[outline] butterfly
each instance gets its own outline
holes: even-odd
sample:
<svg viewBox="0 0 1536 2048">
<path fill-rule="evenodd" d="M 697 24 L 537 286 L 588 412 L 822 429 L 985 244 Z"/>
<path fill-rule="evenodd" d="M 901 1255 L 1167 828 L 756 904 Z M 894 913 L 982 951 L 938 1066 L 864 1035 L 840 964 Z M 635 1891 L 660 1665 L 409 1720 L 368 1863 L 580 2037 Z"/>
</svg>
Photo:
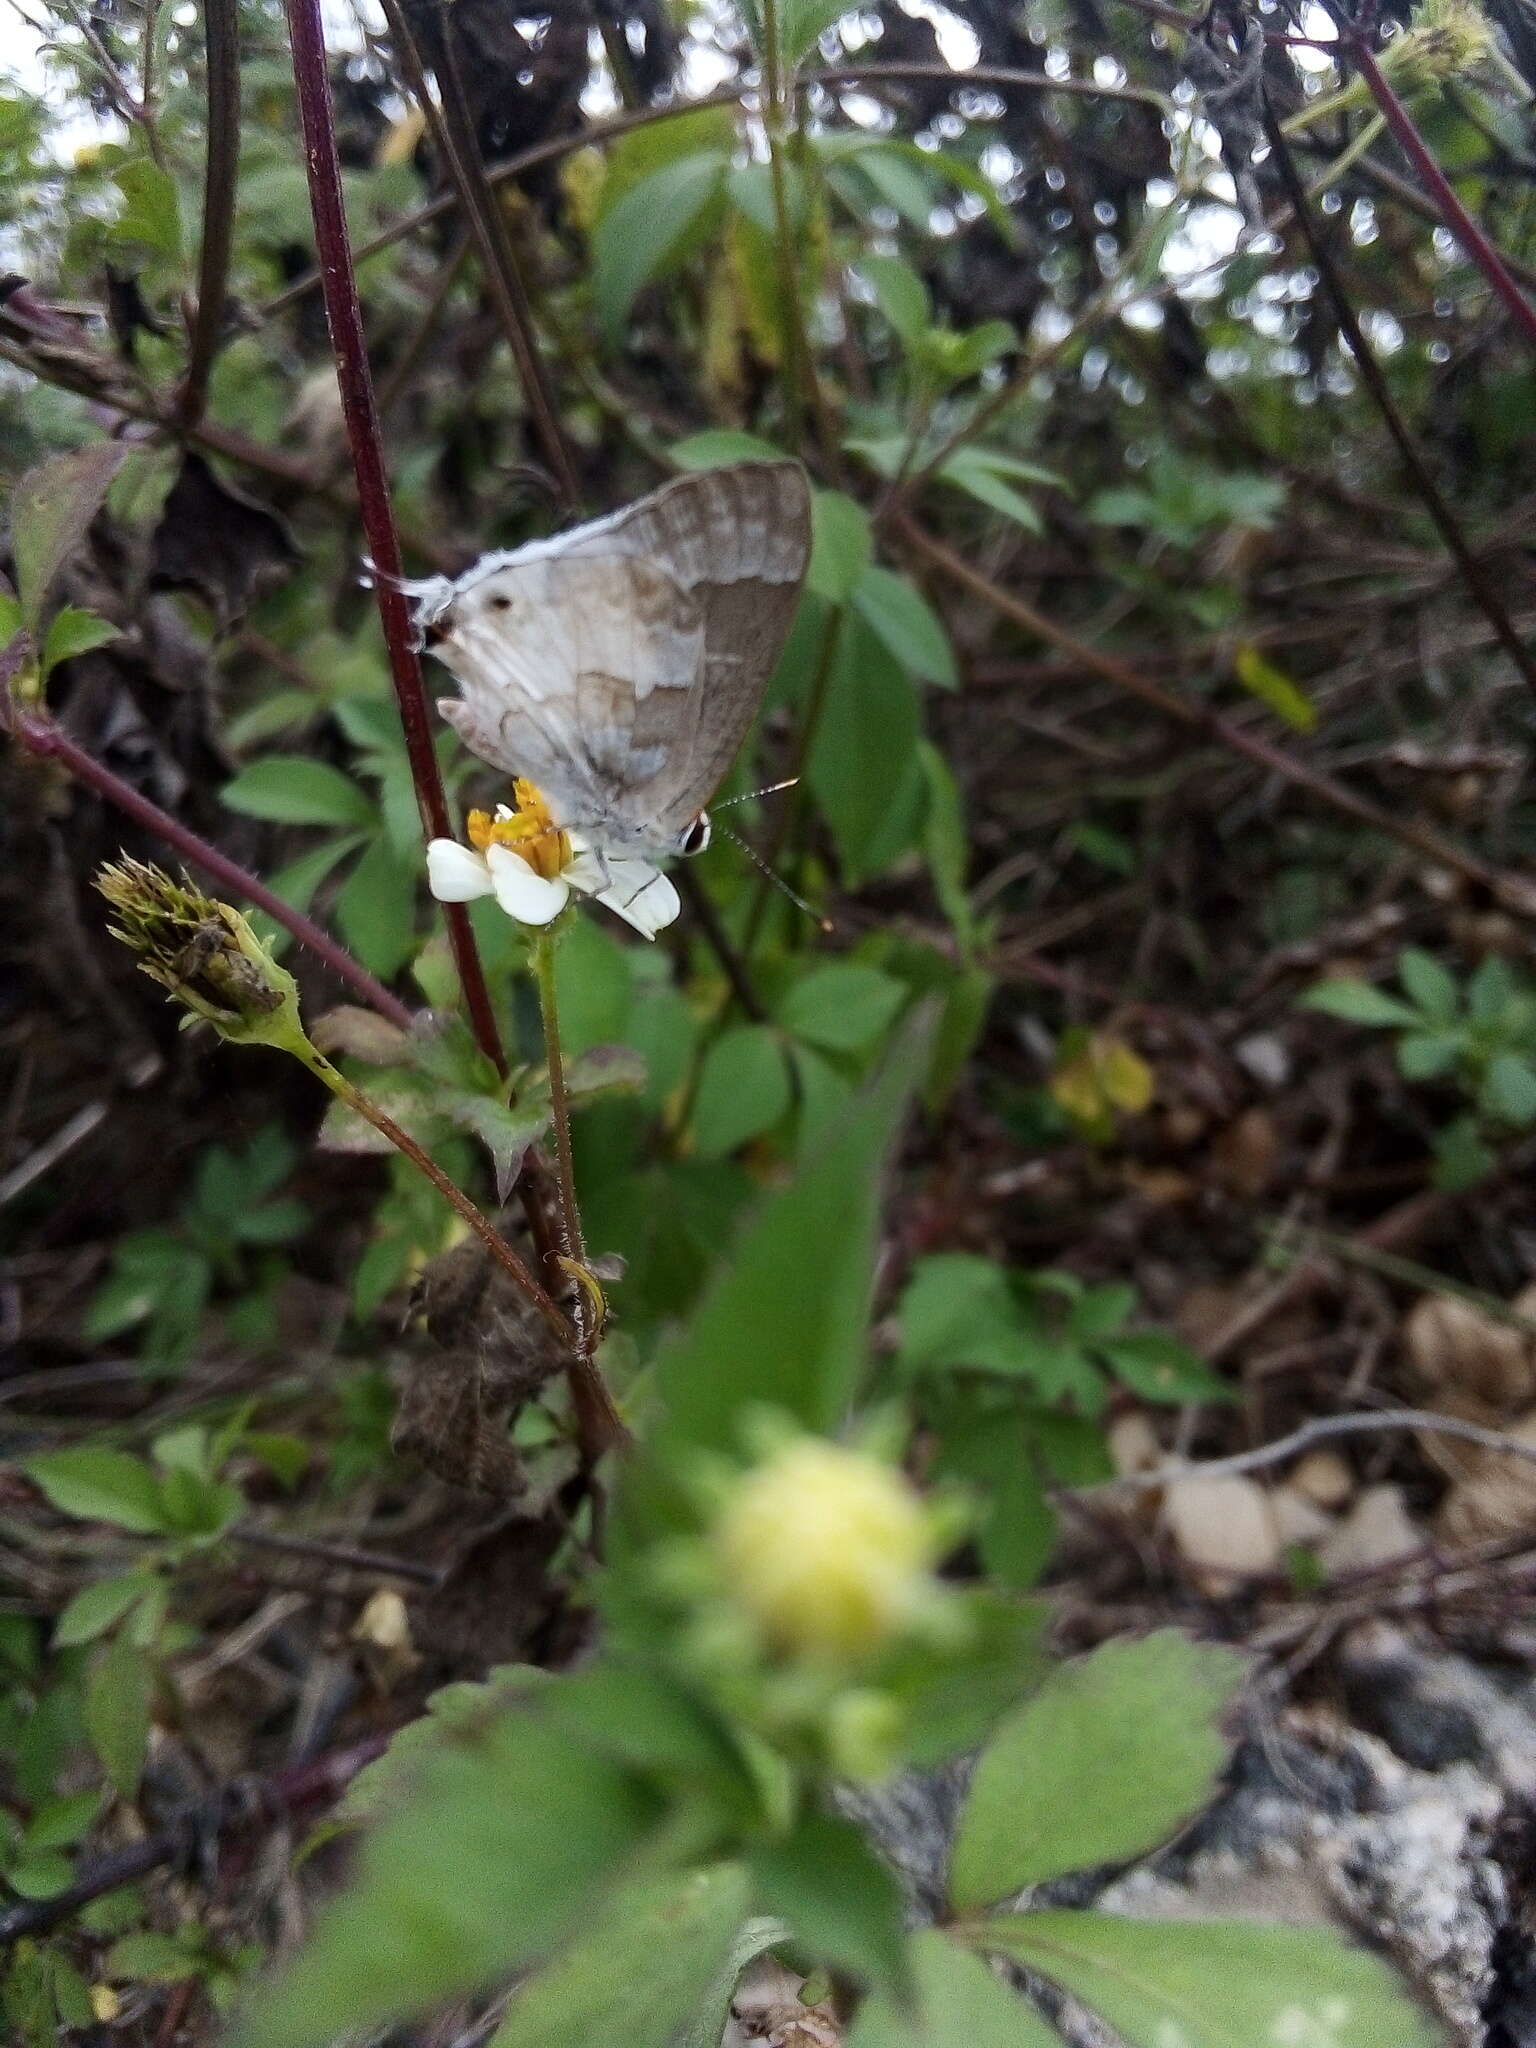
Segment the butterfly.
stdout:
<svg viewBox="0 0 1536 2048">
<path fill-rule="evenodd" d="M 462 693 L 437 707 L 473 754 L 537 785 L 557 826 L 577 834 L 598 859 L 651 859 L 701 851 L 709 839 L 708 804 L 755 719 L 797 605 L 811 546 L 810 488 L 798 462 L 748 461 L 681 476 L 625 509 L 513 551 L 487 554 L 458 579 L 438 577 L 409 584 L 418 643 L 450 669 Z"/>
</svg>

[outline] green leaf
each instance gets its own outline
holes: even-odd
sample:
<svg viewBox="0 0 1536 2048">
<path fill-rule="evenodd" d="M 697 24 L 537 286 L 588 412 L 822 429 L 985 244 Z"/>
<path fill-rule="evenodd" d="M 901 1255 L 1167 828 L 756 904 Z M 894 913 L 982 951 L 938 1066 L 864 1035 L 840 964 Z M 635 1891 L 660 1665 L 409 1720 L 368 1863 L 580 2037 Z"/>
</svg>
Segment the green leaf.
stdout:
<svg viewBox="0 0 1536 2048">
<path fill-rule="evenodd" d="M 455 1100 L 449 1113 L 453 1123 L 477 1137 L 486 1147 L 492 1161 L 499 1201 L 507 1201 L 529 1147 L 537 1142 L 549 1125 L 548 1102 L 525 1108 L 513 1108 L 487 1095 L 465 1095 Z"/>
<path fill-rule="evenodd" d="M 344 940 L 372 973 L 387 981 L 393 978 L 412 956 L 418 942 L 415 921 L 417 895 L 421 872 L 417 861 L 401 859 L 384 835 L 373 838 L 335 899 L 334 914 Z"/>
<path fill-rule="evenodd" d="M 866 1358 L 865 1335 L 883 1166 L 920 1057 L 920 1039 L 903 1037 L 877 1082 L 854 1103 L 831 1142 L 801 1168 L 792 1184 L 768 1197 L 737 1244 L 734 1256 L 687 1330 L 664 1351 L 655 1371 L 668 1441 L 721 1449 L 735 1448 L 739 1415 L 755 1401 L 776 1406 L 810 1430 L 826 1431 L 841 1421 Z"/>
<path fill-rule="evenodd" d="M 792 986 L 777 1011 L 778 1022 L 786 1032 L 808 1044 L 833 1052 L 861 1052 L 877 1042 L 891 1026 L 908 997 L 905 985 L 876 968 L 855 962 L 839 962 L 812 970 Z"/>
<path fill-rule="evenodd" d="M 597 1910 L 658 1817 L 654 1802 L 626 1773 L 593 1754 L 539 1712 L 536 1694 L 528 1705 L 502 1714 L 467 1740 L 423 1752 L 413 1793 L 391 1809 L 366 1842 L 351 1890 L 332 1903 L 291 1968 L 250 2003 L 236 2048 L 319 2048 L 339 2033 L 368 2030 L 539 1961 Z"/>
<path fill-rule="evenodd" d="M 71 1598 L 55 1625 L 52 1640 L 55 1649 L 81 1644 L 94 1640 L 109 1629 L 158 1586 L 158 1579 L 147 1573 L 132 1572 L 110 1576 L 87 1585 Z"/>
<path fill-rule="evenodd" d="M 335 766 L 301 756 L 271 755 L 251 764 L 222 789 L 223 801 L 228 808 L 253 817 L 286 824 L 364 827 L 378 824 L 375 808 L 364 792 Z"/>
<path fill-rule="evenodd" d="M 807 575 L 807 587 L 834 605 L 846 604 L 871 564 L 873 543 L 869 518 L 861 506 L 842 492 L 817 489 L 812 494 L 812 550 Z"/>
<path fill-rule="evenodd" d="M 1536 1121 L 1536 1070 L 1529 1061 L 1515 1054 L 1506 1052 L 1496 1055 L 1490 1064 L 1479 1094 L 1479 1103 L 1485 1112 L 1523 1129 Z"/>
<path fill-rule="evenodd" d="M 755 460 L 780 461 L 785 460 L 785 450 L 756 435 L 736 430 L 721 429 L 701 432 L 674 444 L 670 452 L 673 460 L 682 468 L 691 471 Z"/>
<path fill-rule="evenodd" d="M 1212 1371 L 1191 1349 L 1168 1332 L 1138 1331 L 1099 1341 L 1094 1348 L 1120 1380 L 1147 1401 L 1178 1404 L 1209 1401 L 1231 1402 L 1238 1396 L 1232 1384 Z"/>
<path fill-rule="evenodd" d="M 39 1455 L 23 1462 L 23 1468 L 57 1509 L 82 1519 L 106 1521 L 138 1534 L 159 1533 L 164 1527 L 156 1477 L 148 1464 L 128 1453 L 105 1447 L 80 1446 Z"/>
<path fill-rule="evenodd" d="M 957 1832 L 951 1871 L 951 1901 L 961 1911 L 989 1905 L 1042 1880 L 1107 1863 L 1122 1863 L 1154 1847 L 1207 1802 L 1228 1749 L 1215 1724 L 1246 1676 L 1244 1663 L 1236 1654 L 1164 1631 L 1139 1640 L 1111 1642 L 1087 1658 L 1059 1666 L 1031 1700 L 1003 1722 L 979 1761 Z"/>
<path fill-rule="evenodd" d="M 1237 1921 L 1138 1920 L 1056 1910 L 995 1920 L 969 1931 L 976 1945 L 1007 1956 L 1070 1990 L 1106 2019 L 1135 2048 L 1326 2048 L 1446 2048 L 1448 2034 L 1415 2005 L 1384 1964 L 1326 1930 Z"/>
<path fill-rule="evenodd" d="M 57 574 L 86 533 L 129 451 L 126 443 L 101 441 L 52 459 L 23 474 L 11 495 L 10 522 L 16 581 L 26 626 L 39 638 L 44 600 Z"/>
<path fill-rule="evenodd" d="M 917 1992 L 915 2010 L 905 2008 L 878 1992 L 863 2002 L 847 2041 L 847 2048 L 1061 2048 L 1061 2037 L 982 1960 L 936 1929 L 924 1929 L 909 1937 L 909 1955 Z"/>
<path fill-rule="evenodd" d="M 1456 1068 L 1467 1048 L 1463 1031 L 1409 1032 L 1399 1039 L 1396 1050 L 1397 1067 L 1404 1078 L 1411 1081 L 1424 1081 L 1441 1077 Z"/>
<path fill-rule="evenodd" d="M 710 1160 L 726 1157 L 746 1141 L 775 1126 L 791 1106 L 792 1090 L 784 1051 L 775 1032 L 765 1024 L 745 1024 L 726 1029 L 710 1048 L 703 1063 L 691 1118 L 695 1155 Z"/>
<path fill-rule="evenodd" d="M 39 1851 L 69 1847 L 78 1842 L 92 1827 L 102 1806 L 102 1795 L 98 1788 L 49 1800 L 35 1812 L 25 1828 L 22 1842 L 28 1851 Z"/>
<path fill-rule="evenodd" d="M 181 257 L 183 236 L 176 184 L 168 172 L 146 157 L 123 164 L 112 175 L 127 202 L 114 227 L 115 238 L 136 243 L 173 263 Z"/>
<path fill-rule="evenodd" d="M 909 580 L 873 564 L 867 568 L 853 591 L 853 604 L 883 644 L 911 675 L 949 689 L 958 686 L 958 671 L 946 630 L 937 613 Z"/>
<path fill-rule="evenodd" d="M 638 1881 L 622 1888 L 572 1946 L 541 1970 L 516 1995 L 505 2020 L 492 2039 L 491 2048 L 594 2048 L 594 2044 L 623 2041 L 625 2048 L 666 2048 L 706 1997 L 728 1954 L 747 1909 L 747 1880 L 740 1865 L 726 1864 Z"/>
<path fill-rule="evenodd" d="M 778 21 L 782 61 L 787 66 L 795 66 L 809 52 L 822 33 L 851 11 L 844 0 L 779 0 Z M 756 1 L 760 10 L 761 0 Z"/>
<path fill-rule="evenodd" d="M 871 287 L 881 311 L 909 350 L 915 348 L 932 326 L 932 308 L 927 288 L 920 276 L 907 264 L 897 257 L 870 255 L 859 258 L 858 270 Z"/>
<path fill-rule="evenodd" d="M 978 447 L 962 447 L 946 460 L 939 473 L 943 480 L 954 485 L 979 502 L 1002 514 L 1035 535 L 1044 532 L 1043 520 L 1034 505 L 1020 493 L 1008 479 L 1009 474 L 1028 473 L 1032 466 L 1016 464 L 998 452 Z"/>
<path fill-rule="evenodd" d="M 917 1259 L 897 1310 L 901 1334 L 900 1361 L 907 1370 L 966 1367 L 1011 1377 L 1032 1377 L 1037 1356 L 1004 1270 L 993 1261 L 975 1254 L 943 1253 Z"/>
<path fill-rule="evenodd" d="M 1026 1591 L 1037 1583 L 1054 1547 L 1058 1522 L 1039 1470 L 1038 1448 L 1028 1438 L 1023 1417 L 1018 1412 L 1000 1413 L 989 1407 L 955 1415 L 945 1414 L 938 1436 L 936 1470 L 940 1475 L 962 1482 L 970 1492 L 978 1519 L 975 1537 L 989 1578 L 1003 1588 Z"/>
<path fill-rule="evenodd" d="M 896 1879 L 852 1823 L 827 1813 L 805 1813 L 788 1835 L 769 1840 L 749 1853 L 750 1868 L 767 1909 L 786 1920 L 813 1954 L 858 1976 L 862 1982 L 901 1994 L 908 1980 L 902 1932 L 902 1897 Z"/>
<path fill-rule="evenodd" d="M 1406 947 L 1398 955 L 1397 966 L 1398 979 L 1408 995 L 1427 1020 L 1437 1026 L 1446 1027 L 1457 1022 L 1460 1009 L 1460 994 L 1455 977 L 1442 963 L 1420 948 Z"/>
<path fill-rule="evenodd" d="M 970 853 L 961 794 L 947 759 L 930 741 L 919 739 L 917 753 L 926 788 L 922 847 L 928 862 L 936 898 L 964 948 L 969 952 L 975 932 L 967 887 Z"/>
<path fill-rule="evenodd" d="M 593 293 L 601 331 L 609 342 L 618 342 L 634 300 L 642 288 L 690 252 L 694 236 L 706 227 L 708 214 L 721 202 L 727 159 L 715 150 L 706 150 L 667 163 L 645 177 L 603 214 L 592 237 Z"/>
<path fill-rule="evenodd" d="M 94 1663 L 86 1686 L 83 1714 L 87 1735 L 113 1786 L 125 1800 L 131 1800 L 136 1792 L 147 1750 L 150 1727 L 152 1676 L 145 1654 L 123 1633 L 118 1635 Z"/>
<path fill-rule="evenodd" d="M 1467 987 L 1467 1012 L 1473 1022 L 1485 1025 L 1495 1024 L 1516 993 L 1513 975 L 1506 961 L 1496 954 L 1490 954 L 1481 961 Z"/>
<path fill-rule="evenodd" d="M 911 680 L 857 612 L 844 615 L 830 669 L 829 682 L 806 776 L 832 832 L 846 879 L 855 886 L 908 846 L 920 826 L 924 793 L 923 771 L 917 753 L 920 731 L 919 709 Z"/>
<path fill-rule="evenodd" d="M 90 611 L 74 606 L 64 606 L 50 623 L 43 645 L 41 664 L 45 676 L 60 663 L 90 651 L 120 636 L 120 629 Z"/>
<path fill-rule="evenodd" d="M 175 1983 L 195 1974 L 196 1965 L 184 1947 L 169 1936 L 152 1930 L 140 1930 L 123 1936 L 112 1945 L 105 1960 L 105 1973 L 108 1979 L 155 1983 Z"/>
<path fill-rule="evenodd" d="M 1301 1007 L 1317 1010 L 1351 1023 L 1390 1028 L 1416 1024 L 1419 1014 L 1407 1004 L 1382 992 L 1366 982 L 1350 978 L 1341 978 L 1321 983 L 1306 992 L 1298 999 Z"/>
<path fill-rule="evenodd" d="M 1237 647 L 1234 659 L 1234 672 L 1245 689 L 1274 712 L 1287 725 L 1300 733 L 1311 733 L 1319 720 L 1316 706 L 1296 682 L 1252 645 L 1245 643 Z"/>
</svg>

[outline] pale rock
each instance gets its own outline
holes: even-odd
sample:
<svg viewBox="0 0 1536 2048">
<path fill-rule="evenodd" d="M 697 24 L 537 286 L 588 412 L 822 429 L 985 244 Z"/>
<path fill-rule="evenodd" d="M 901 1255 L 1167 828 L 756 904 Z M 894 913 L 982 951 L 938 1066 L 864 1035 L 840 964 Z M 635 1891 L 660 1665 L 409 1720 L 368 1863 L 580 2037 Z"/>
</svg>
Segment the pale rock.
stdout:
<svg viewBox="0 0 1536 2048">
<path fill-rule="evenodd" d="M 1171 1482 L 1165 1494 L 1165 1514 L 1178 1549 L 1187 1563 L 1219 1586 L 1219 1581 L 1266 1575 L 1278 1570 L 1283 1542 L 1266 1491 L 1252 1479 L 1238 1474 L 1204 1478 L 1194 1472 Z"/>
<path fill-rule="evenodd" d="M 1436 1531 L 1447 1543 L 1460 1547 L 1518 1534 L 1536 1527 L 1536 1462 L 1481 1447 L 1474 1452 L 1462 1478 L 1449 1490 L 1436 1516 Z M 1504 1433 L 1536 1448 L 1536 1409 L 1529 1410 L 1505 1428 Z"/>
<path fill-rule="evenodd" d="M 1289 1483 L 1277 1488 L 1270 1498 L 1271 1509 L 1283 1544 L 1315 1545 L 1323 1541 L 1336 1527 L 1335 1518 L 1326 1512 L 1313 1500 Z"/>
<path fill-rule="evenodd" d="M 1401 1487 L 1385 1482 L 1363 1490 L 1350 1512 L 1319 1546 L 1318 1558 L 1330 1576 L 1379 1567 L 1418 1553 L 1425 1547 L 1425 1537 L 1407 1512 Z"/>
<path fill-rule="evenodd" d="M 1320 1449 L 1307 1453 L 1292 1470 L 1286 1483 L 1292 1489 L 1323 1509 L 1341 1509 L 1355 1490 L 1355 1476 L 1347 1461 L 1336 1451 Z"/>
<path fill-rule="evenodd" d="M 1166 1462 L 1166 1455 L 1149 1417 L 1142 1410 L 1131 1410 L 1117 1417 L 1107 1430 L 1107 1447 L 1116 1475 L 1125 1477 L 1155 1470 Z"/>
</svg>

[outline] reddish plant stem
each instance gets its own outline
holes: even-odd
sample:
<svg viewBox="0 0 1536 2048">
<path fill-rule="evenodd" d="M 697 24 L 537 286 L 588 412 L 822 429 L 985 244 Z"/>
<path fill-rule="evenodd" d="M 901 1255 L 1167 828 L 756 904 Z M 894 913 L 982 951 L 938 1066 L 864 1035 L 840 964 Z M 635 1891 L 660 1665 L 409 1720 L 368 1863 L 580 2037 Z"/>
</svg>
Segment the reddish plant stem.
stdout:
<svg viewBox="0 0 1536 2048">
<path fill-rule="evenodd" d="M 405 1030 L 412 1022 L 410 1010 L 321 928 L 273 893 L 269 888 L 195 832 L 128 785 L 73 741 L 52 718 L 14 709 L 8 723 L 19 743 L 35 756 L 57 761 L 73 776 L 230 891 L 267 913 L 328 967 L 378 1013 Z"/>
<path fill-rule="evenodd" d="M 239 32 L 237 0 L 203 0 L 207 81 L 207 128 L 203 222 L 196 303 L 187 368 L 177 403 L 179 423 L 190 428 L 202 418 L 224 318 L 236 196 L 240 131 Z"/>
<path fill-rule="evenodd" d="M 1394 136 L 1421 176 L 1445 223 L 1480 270 L 1530 343 L 1536 346 L 1536 309 L 1519 289 L 1497 251 L 1457 195 L 1365 39 L 1352 29 L 1345 37 L 1352 58 Z"/>
<path fill-rule="evenodd" d="M 1498 640 L 1532 694 L 1536 698 L 1536 661 L 1516 630 L 1487 570 L 1476 558 L 1460 526 L 1417 447 L 1367 339 L 1324 238 L 1313 219 L 1295 164 L 1278 123 L 1266 108 L 1265 122 L 1268 138 L 1291 202 L 1296 222 L 1309 249 L 1364 382 L 1379 411 L 1413 485 L 1434 522 L 1471 595 L 1489 621 Z"/>
<path fill-rule="evenodd" d="M 364 528 L 375 573 L 374 588 L 413 779 L 427 837 L 452 838 L 454 831 L 433 744 L 425 685 L 412 637 L 409 605 L 400 585 L 402 567 L 346 222 L 319 0 L 285 0 L 324 300 Z M 443 915 L 476 1041 L 503 1075 L 507 1067 L 471 925 L 463 905 L 445 905 Z"/>
</svg>

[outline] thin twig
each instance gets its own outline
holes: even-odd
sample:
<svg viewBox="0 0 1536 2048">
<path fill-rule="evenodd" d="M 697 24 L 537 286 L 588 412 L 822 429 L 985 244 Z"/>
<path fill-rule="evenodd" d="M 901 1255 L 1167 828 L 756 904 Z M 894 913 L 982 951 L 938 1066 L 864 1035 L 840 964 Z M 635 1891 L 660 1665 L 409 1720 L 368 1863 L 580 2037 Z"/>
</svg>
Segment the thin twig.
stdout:
<svg viewBox="0 0 1536 2048">
<path fill-rule="evenodd" d="M 443 106 L 433 98 L 416 41 L 398 0 L 382 0 L 396 51 L 460 202 L 460 211 L 479 252 L 483 277 L 494 301 L 547 462 L 559 483 L 567 514 L 574 514 L 580 503 L 580 486 L 568 444 L 560 424 L 557 400 L 538 346 L 529 300 L 511 247 L 506 223 L 488 183 L 453 46 L 453 20 L 450 10 L 442 10 L 437 33 L 443 59 L 437 71 Z"/>
<path fill-rule="evenodd" d="M 432 735 L 425 684 L 412 633 L 409 605 L 401 584 L 402 566 L 347 229 L 319 0 L 285 0 L 326 310 L 361 513 L 374 570 L 374 587 L 415 790 L 427 837 L 453 838 L 454 834 Z M 444 905 L 444 917 L 475 1040 L 502 1074 L 507 1068 L 473 931 L 464 905 Z"/>
<path fill-rule="evenodd" d="M 177 406 L 180 424 L 197 425 L 206 405 L 209 382 L 221 335 L 226 301 L 236 195 L 240 141 L 239 27 L 237 0 L 204 0 L 207 89 L 207 127 L 203 217 L 196 305 L 186 370 Z"/>
<path fill-rule="evenodd" d="M 51 717 L 17 710 L 11 714 L 11 729 L 22 746 L 38 757 L 58 761 L 71 775 L 233 893 L 264 911 L 360 996 L 375 1011 L 403 1029 L 410 1029 L 411 1011 L 334 939 L 245 869 L 98 762 L 65 733 Z"/>
<path fill-rule="evenodd" d="M 1536 661 L 1514 628 L 1507 611 L 1420 454 L 1367 339 L 1324 239 L 1313 219 L 1291 153 L 1270 110 L 1265 111 L 1266 130 L 1299 227 L 1311 253 L 1363 379 L 1383 419 L 1412 482 L 1441 535 L 1469 591 L 1532 694 L 1536 698 Z"/>
<path fill-rule="evenodd" d="M 994 582 L 943 543 L 937 542 L 903 513 L 897 522 L 903 537 L 953 579 L 989 601 L 995 609 L 1184 727 L 1204 732 L 1224 746 L 1311 794 L 1337 811 L 1393 839 L 1489 895 L 1509 911 L 1524 918 L 1536 917 L 1536 889 L 1518 877 L 1504 874 L 1431 831 L 1376 805 L 1310 764 L 1207 707 L 1173 694 L 1117 657 L 1101 652 Z"/>
<path fill-rule="evenodd" d="M 420 1584 L 437 1587 L 441 1582 L 443 1574 L 437 1568 L 347 1545 L 289 1535 L 240 1521 L 226 1531 L 230 1540 L 252 1547 L 262 1548 L 342 1568 L 398 1577 Z"/>
<path fill-rule="evenodd" d="M 1243 1474 L 1290 1460 L 1321 1442 L 1346 1436 L 1406 1431 L 1438 1434 L 1473 1443 L 1483 1448 L 1536 1463 L 1536 1443 L 1451 1416 L 1424 1410 L 1413 1409 L 1316 1418 L 1281 1438 L 1252 1450 L 1213 1460 L 1176 1464 L 1070 1490 L 1075 1498 L 1097 1500 L 1163 1488 L 1180 1481 L 1196 1481 Z"/>
</svg>

